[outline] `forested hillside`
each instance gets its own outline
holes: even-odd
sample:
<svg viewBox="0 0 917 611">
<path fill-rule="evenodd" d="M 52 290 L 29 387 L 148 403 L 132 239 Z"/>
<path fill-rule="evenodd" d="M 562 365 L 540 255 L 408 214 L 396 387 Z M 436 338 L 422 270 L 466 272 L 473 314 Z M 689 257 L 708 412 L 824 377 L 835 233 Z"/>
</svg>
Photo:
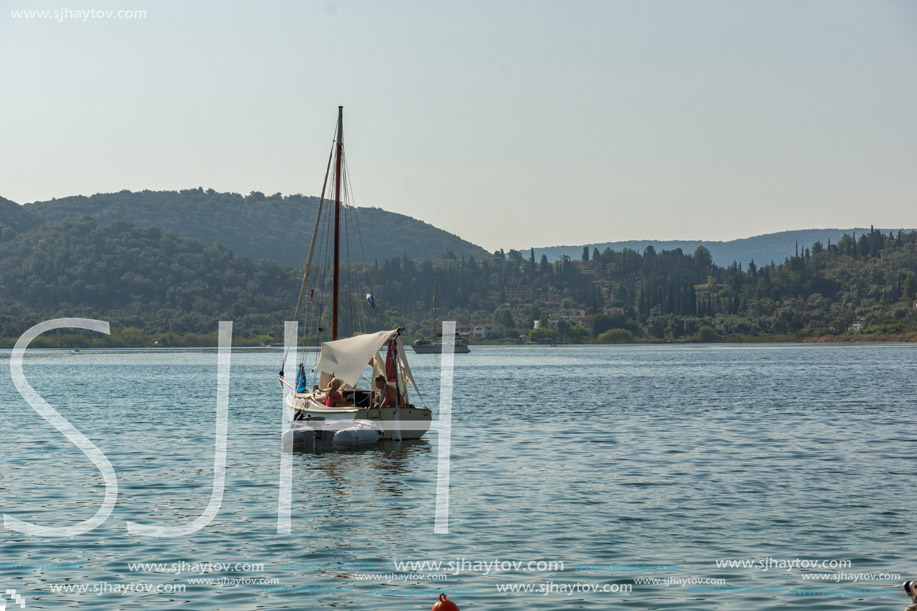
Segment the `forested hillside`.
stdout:
<svg viewBox="0 0 917 611">
<path fill-rule="evenodd" d="M 206 247 L 199 242 L 164 233 L 156 228 L 138 228 L 120 220 L 103 226 L 88 216 L 80 220 L 43 225 L 41 229 L 23 233 L 0 244 L 0 336 L 16 336 L 34 323 L 54 317 L 91 317 L 110 321 L 114 327 L 135 327 L 146 333 L 210 333 L 221 319 L 237 321 L 237 333 L 248 337 L 261 330 L 273 330 L 277 321 L 290 316 L 298 291 L 296 274 L 292 270 L 266 260 L 257 261 L 234 255 L 222 244 Z"/>
<path fill-rule="evenodd" d="M 0 197 L 0 243 L 13 238 L 17 234 L 35 227 L 39 225 L 42 221 L 40 217 L 21 206 L 11 201 Z"/>
<path fill-rule="evenodd" d="M 235 252 L 255 259 L 266 258 L 290 267 L 300 267 L 304 262 L 318 207 L 318 198 L 299 195 L 265 195 L 255 191 L 247 196 L 199 188 L 177 191 L 151 191 L 98 194 L 89 197 L 77 196 L 30 204 L 25 208 L 52 222 L 75 220 L 88 214 L 103 224 L 119 219 L 141 227 L 153 227 L 210 245 L 220 240 Z M 367 261 L 406 254 L 409 258 L 440 257 L 450 251 L 459 256 L 484 256 L 486 251 L 454 235 L 411 217 L 374 208 L 357 208 L 357 218 Z"/>
<path fill-rule="evenodd" d="M 526 254 L 515 251 L 483 261 L 446 261 L 438 264 L 438 302 L 458 321 L 500 323 L 506 336 L 514 339 L 522 334 L 540 341 L 580 341 L 595 338 L 622 341 L 634 339 L 700 340 L 778 338 L 791 340 L 826 336 L 917 333 L 917 232 L 893 234 L 868 231 L 855 240 L 850 234 L 829 245 L 815 242 L 779 264 L 715 266 L 709 251 L 701 247 L 691 254 L 677 250 L 657 252 L 650 246 L 642 254 L 630 249 L 585 252 L 578 261 L 568 258 L 552 265 L 545 256 L 536 262 L 533 250 Z M 433 266 L 427 262 L 389 260 L 377 266 L 373 273 L 380 278 L 379 298 L 407 307 L 406 299 L 413 299 L 433 282 Z M 568 309 L 583 309 L 586 316 L 563 315 Z M 541 320 L 541 329 L 532 332 L 534 320 Z M 557 323 L 545 325 L 553 317 Z"/>
<path fill-rule="evenodd" d="M 512 342 L 790 340 L 812 338 L 917 337 L 917 233 L 867 231 L 856 240 L 848 234 L 835 243 L 806 245 L 780 264 L 716 266 L 706 248 L 686 251 L 585 250 L 577 260 L 566 257 L 557 263 L 513 250 L 482 257 L 450 255 L 435 259 L 413 260 L 403 255 L 343 269 L 342 334 L 405 325 L 409 338 L 429 335 L 434 282 L 440 319 L 453 319 L 462 325 L 489 325 L 488 339 Z M 219 320 L 234 320 L 236 339 L 255 343 L 280 341 L 284 320 L 291 318 L 300 287 L 300 270 L 234 253 L 220 242 L 212 245 L 120 221 L 102 223 L 91 217 L 40 225 L 33 215 L 0 201 L 3 238 L 0 242 L 0 336 L 7 346 L 32 324 L 54 317 L 90 317 L 111 321 L 117 345 L 207 343 Z M 329 326 L 329 275 L 316 270 L 307 289 L 310 316 L 303 320 L 305 333 L 314 336 Z M 371 308 L 363 296 L 371 291 L 377 308 Z"/>
</svg>

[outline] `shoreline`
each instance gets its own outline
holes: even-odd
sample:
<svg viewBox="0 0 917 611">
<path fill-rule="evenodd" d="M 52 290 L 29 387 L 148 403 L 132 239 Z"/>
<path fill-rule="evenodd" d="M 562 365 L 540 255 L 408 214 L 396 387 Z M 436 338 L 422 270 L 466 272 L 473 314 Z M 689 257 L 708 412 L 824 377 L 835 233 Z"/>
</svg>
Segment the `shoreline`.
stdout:
<svg viewBox="0 0 917 611">
<path fill-rule="evenodd" d="M 831 335 L 802 337 L 790 335 L 768 336 L 733 336 L 718 338 L 711 341 L 701 341 L 695 338 L 670 339 L 658 338 L 649 338 L 617 343 L 588 342 L 584 343 L 565 342 L 549 343 L 491 341 L 469 343 L 469 346 L 596 346 L 631 345 L 730 344 L 854 344 L 917 343 L 917 332 L 890 335 L 886 334 L 869 334 Z M 209 334 L 191 334 L 184 336 L 171 335 L 167 341 L 159 335 L 136 338 L 101 337 L 91 338 L 83 336 L 69 335 L 57 337 L 51 335 L 36 337 L 29 348 L 80 350 L 98 348 L 103 349 L 124 348 L 128 349 L 147 348 L 214 348 L 217 344 L 217 333 Z M 283 340 L 260 336 L 255 338 L 233 338 L 232 348 L 283 348 Z M 19 338 L 3 337 L 0 341 L 0 349 L 12 349 Z"/>
</svg>

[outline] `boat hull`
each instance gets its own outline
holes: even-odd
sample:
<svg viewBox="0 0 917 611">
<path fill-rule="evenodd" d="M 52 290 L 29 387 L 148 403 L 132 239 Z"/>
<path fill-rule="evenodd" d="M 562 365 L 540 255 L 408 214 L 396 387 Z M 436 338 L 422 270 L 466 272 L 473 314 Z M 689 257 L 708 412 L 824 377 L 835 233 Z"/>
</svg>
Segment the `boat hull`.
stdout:
<svg viewBox="0 0 917 611">
<path fill-rule="evenodd" d="M 365 419 L 378 424 L 384 429 L 383 439 L 397 439 L 400 432 L 400 438 L 405 440 L 421 438 L 430 428 L 432 420 L 432 413 L 429 409 L 410 406 L 396 409 L 386 408 L 371 408 L 361 409 L 357 415 L 357 419 Z"/>
<path fill-rule="evenodd" d="M 430 343 L 420 344 L 414 343 L 412 347 L 415 353 L 422 354 L 441 354 L 443 345 L 438 343 Z M 469 353 L 470 351 L 469 347 L 465 344 L 456 344 L 454 347 L 454 353 Z"/>
<path fill-rule="evenodd" d="M 305 417 L 318 418 L 322 418 L 329 421 L 338 420 L 351 420 L 355 418 L 359 408 L 353 407 L 328 407 L 312 399 L 312 393 L 308 392 L 304 393 L 288 393 L 285 398 L 286 405 L 294 410 L 294 412 L 302 413 Z"/>
<path fill-rule="evenodd" d="M 350 420 L 366 420 L 383 427 L 382 439 L 398 439 L 400 434 L 400 439 L 419 439 L 429 430 L 432 420 L 432 413 L 429 409 L 412 406 L 397 408 L 335 407 L 327 407 L 313 400 L 311 391 L 304 393 L 289 393 L 285 399 L 287 406 L 291 407 L 299 419 L 308 419 L 321 418 L 327 421 Z"/>
</svg>

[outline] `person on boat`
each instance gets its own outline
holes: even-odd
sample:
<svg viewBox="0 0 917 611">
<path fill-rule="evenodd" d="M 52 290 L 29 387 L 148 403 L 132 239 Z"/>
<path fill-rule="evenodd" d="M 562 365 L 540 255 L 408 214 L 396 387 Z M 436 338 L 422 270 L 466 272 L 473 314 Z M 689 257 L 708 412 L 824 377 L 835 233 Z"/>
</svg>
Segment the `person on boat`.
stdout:
<svg viewBox="0 0 917 611">
<path fill-rule="evenodd" d="M 375 407 L 386 408 L 395 408 L 397 405 L 397 392 L 394 385 L 388 383 L 386 377 L 383 375 L 378 375 L 374 381 L 375 388 L 381 393 L 381 400 L 377 401 Z"/>
<path fill-rule="evenodd" d="M 348 407 L 352 406 L 352 403 L 344 399 L 343 394 L 339 391 L 343 385 L 343 381 L 339 378 L 336 377 L 331 380 L 325 393 L 325 407 Z"/>
</svg>

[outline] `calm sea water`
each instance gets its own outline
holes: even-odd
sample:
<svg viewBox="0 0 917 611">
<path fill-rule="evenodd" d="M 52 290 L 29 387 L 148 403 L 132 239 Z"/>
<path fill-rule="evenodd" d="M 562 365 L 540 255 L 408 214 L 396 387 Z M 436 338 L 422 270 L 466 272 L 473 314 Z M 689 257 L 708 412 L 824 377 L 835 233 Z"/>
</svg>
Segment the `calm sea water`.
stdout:
<svg viewBox="0 0 917 611">
<path fill-rule="evenodd" d="M 215 350 L 29 350 L 24 369 L 33 387 L 104 452 L 119 476 L 118 504 L 103 526 L 76 538 L 46 539 L 0 529 L 0 592 L 14 588 L 30 609 L 429 609 L 442 590 L 463 609 L 656 609 L 660 610 L 903 609 L 907 602 L 899 582 L 917 577 L 915 551 L 917 349 L 912 345 L 767 346 L 482 347 L 455 358 L 449 535 L 433 535 L 438 437 L 341 454 L 294 454 L 293 536 L 277 536 L 281 393 L 275 377 L 281 356 L 278 350 L 235 350 L 232 357 L 227 488 L 219 514 L 207 527 L 182 539 L 153 539 L 128 535 L 126 521 L 166 525 L 186 524 L 202 513 L 211 497 L 217 357 Z M 8 351 L 0 352 L 2 451 L 0 462 L 0 512 L 41 525 L 67 526 L 92 517 L 105 495 L 101 477 L 91 461 L 29 408 L 12 385 Z M 415 355 L 410 358 L 426 404 L 437 412 L 440 355 Z M 442 561 L 441 569 L 395 565 L 404 561 Z M 725 566 L 723 561 L 748 561 L 751 567 Z"/>
</svg>

